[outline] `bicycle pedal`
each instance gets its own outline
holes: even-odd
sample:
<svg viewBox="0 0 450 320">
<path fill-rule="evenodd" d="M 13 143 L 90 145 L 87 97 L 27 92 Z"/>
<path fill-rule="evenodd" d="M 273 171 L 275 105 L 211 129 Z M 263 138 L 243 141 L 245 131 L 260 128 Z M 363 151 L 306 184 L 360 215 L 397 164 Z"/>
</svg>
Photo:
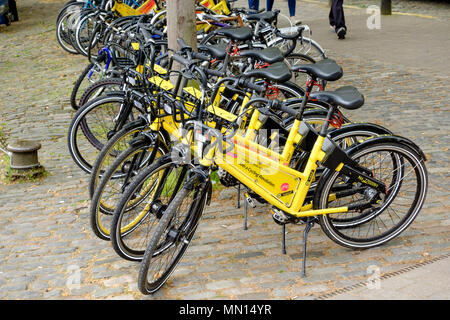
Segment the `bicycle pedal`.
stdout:
<svg viewBox="0 0 450 320">
<path fill-rule="evenodd" d="M 282 211 L 276 208 L 271 208 L 270 211 L 274 220 L 277 224 L 284 225 L 290 222 L 290 220 L 288 216 Z"/>
<path fill-rule="evenodd" d="M 243 195 L 245 195 L 247 203 L 253 208 L 257 207 L 256 206 L 255 202 L 254 202 L 253 198 L 250 197 L 247 192 Z"/>
</svg>

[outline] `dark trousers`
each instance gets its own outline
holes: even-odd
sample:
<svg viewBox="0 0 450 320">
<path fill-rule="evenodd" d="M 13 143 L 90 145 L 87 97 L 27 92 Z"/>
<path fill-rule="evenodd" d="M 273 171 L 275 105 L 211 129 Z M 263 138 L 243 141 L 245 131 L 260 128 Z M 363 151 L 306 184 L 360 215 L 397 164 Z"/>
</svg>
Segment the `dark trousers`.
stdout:
<svg viewBox="0 0 450 320">
<path fill-rule="evenodd" d="M 339 28 L 343 27 L 346 29 L 344 13 L 343 6 L 343 0 L 332 0 L 331 9 L 330 8 L 329 19 L 330 25 L 335 26 L 335 27 L 336 32 Z"/>
<path fill-rule="evenodd" d="M 288 4 L 290 16 L 295 16 L 296 0 L 288 0 Z M 257 10 L 259 10 L 259 0 L 248 0 L 248 4 L 250 9 Z M 268 11 L 272 11 L 274 0 L 267 0 L 266 3 L 267 12 Z"/>
<path fill-rule="evenodd" d="M 9 8 L 9 10 L 13 16 L 13 20 L 11 21 L 17 21 L 19 20 L 18 13 L 17 9 L 16 2 L 15 0 L 8 0 Z"/>
<path fill-rule="evenodd" d="M 258 10 L 259 10 L 259 0 L 248 0 L 249 9 Z"/>
</svg>

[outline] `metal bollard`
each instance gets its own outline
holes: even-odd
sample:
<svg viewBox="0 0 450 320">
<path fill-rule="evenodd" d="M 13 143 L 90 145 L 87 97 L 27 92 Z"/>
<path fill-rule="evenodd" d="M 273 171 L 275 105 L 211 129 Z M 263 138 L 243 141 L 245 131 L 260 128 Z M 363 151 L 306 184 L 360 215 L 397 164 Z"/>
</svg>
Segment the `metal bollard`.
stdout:
<svg viewBox="0 0 450 320">
<path fill-rule="evenodd" d="M 41 147 L 41 144 L 39 142 L 30 140 L 15 140 L 7 145 L 6 149 L 10 157 L 10 168 L 18 170 L 26 170 L 36 168 L 41 166 L 38 160 L 38 151 Z"/>
</svg>

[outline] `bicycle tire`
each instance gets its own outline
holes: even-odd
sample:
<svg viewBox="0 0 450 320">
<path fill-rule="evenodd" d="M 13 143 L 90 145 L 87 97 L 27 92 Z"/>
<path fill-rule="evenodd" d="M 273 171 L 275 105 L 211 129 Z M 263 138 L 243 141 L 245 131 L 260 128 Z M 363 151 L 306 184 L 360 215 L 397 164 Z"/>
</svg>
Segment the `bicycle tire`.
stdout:
<svg viewBox="0 0 450 320">
<path fill-rule="evenodd" d="M 361 161 L 361 158 L 373 152 L 385 152 L 391 155 L 394 154 L 401 159 L 402 172 L 397 174 L 398 178 L 393 174 L 393 179 L 387 180 L 388 190 L 396 190 L 389 194 L 377 205 L 367 209 L 372 211 L 370 217 L 365 216 L 363 221 L 350 228 L 341 228 L 333 224 L 333 218 L 337 215 L 327 215 L 319 217 L 321 228 L 330 239 L 342 246 L 354 249 L 366 249 L 384 244 L 400 234 L 414 221 L 422 206 L 426 196 L 428 184 L 428 174 L 422 156 L 412 148 L 404 144 L 393 142 L 386 136 L 366 140 L 347 151 L 352 158 Z M 339 172 L 328 171 L 320 185 L 320 190 L 317 194 L 314 203 L 317 208 L 327 208 L 333 200 L 329 202 L 327 196 L 329 196 L 333 185 L 340 176 Z M 409 191 L 404 189 L 405 179 L 408 175 L 412 182 L 416 184 L 413 191 L 414 195 L 408 196 Z M 398 214 L 397 210 L 392 208 L 395 200 L 398 207 L 408 207 L 407 211 L 401 218 Z M 381 233 L 381 225 L 388 227 L 389 218 L 392 222 L 392 227 Z M 400 204 L 402 199 L 411 198 L 411 205 Z M 380 169 L 374 170 L 374 173 L 381 172 L 383 166 L 379 164 Z M 367 228 L 367 237 L 361 236 L 361 231 L 365 232 Z M 408 164 L 411 168 L 405 174 L 405 168 Z M 402 190 L 402 196 L 398 199 L 400 186 Z M 398 217 L 398 222 L 393 218 L 393 214 Z M 372 228 L 374 235 L 368 235 Z M 384 179 L 390 178 L 389 173 Z M 350 203 L 357 201 L 352 198 Z M 415 179 L 411 176 L 414 171 Z M 343 204 L 337 202 L 338 206 Z"/>
<path fill-rule="evenodd" d="M 171 154 L 167 154 L 157 159 L 156 162 L 147 167 L 138 174 L 132 181 L 123 194 L 115 209 L 111 223 L 110 234 L 111 241 L 113 248 L 118 255 L 126 260 L 135 261 L 141 261 L 144 254 L 151 236 L 152 229 L 149 225 L 153 224 L 155 220 L 159 220 L 161 215 L 172 201 L 182 186 L 186 178 L 186 174 L 191 165 L 181 165 L 171 159 Z M 134 201 L 133 196 L 145 185 L 145 190 L 152 182 L 152 186 L 154 192 L 150 199 L 145 199 L 145 203 L 141 201 L 140 206 L 131 208 L 129 203 Z M 130 224 L 135 228 L 129 232 Z M 141 226 L 144 228 L 136 229 Z"/>
<path fill-rule="evenodd" d="M 140 118 L 128 124 L 116 133 L 105 145 L 100 152 L 95 161 L 91 171 L 88 188 L 89 197 L 92 199 L 98 183 L 104 173 L 114 160 L 120 153 L 128 148 L 131 141 L 137 134 L 146 128 Z"/>
<path fill-rule="evenodd" d="M 78 22 L 75 30 L 74 45 L 77 50 L 83 55 L 87 57 L 88 54 L 87 51 L 92 34 L 96 27 L 97 27 L 98 23 L 96 19 L 98 13 L 90 11 L 92 12 L 87 12 L 82 16 Z M 82 38 L 83 33 L 82 33 L 85 29 L 87 33 L 86 38 Z M 88 26 L 88 19 L 90 19 L 92 24 Z M 93 29 L 90 31 L 88 30 Z"/>
<path fill-rule="evenodd" d="M 72 35 L 73 31 L 70 26 L 73 19 L 73 15 L 77 13 L 68 11 L 67 10 L 57 22 L 56 27 L 56 37 L 59 44 L 62 48 L 69 53 L 74 54 L 79 54 L 78 50 L 74 47 Z"/>
<path fill-rule="evenodd" d="M 153 294 L 163 286 L 185 253 L 192 239 L 207 201 L 207 196 L 198 196 L 199 199 L 194 200 L 189 211 L 183 221 L 178 228 L 171 228 L 165 237 L 166 243 L 159 243 L 168 227 L 175 219 L 178 208 L 182 205 L 184 200 L 189 197 L 190 191 L 184 187 L 177 194 L 174 199 L 169 205 L 157 227 L 147 248 L 141 263 L 138 279 L 138 287 L 141 292 L 146 295 Z M 151 276 L 152 281 L 149 281 L 149 272 L 151 266 L 160 265 L 156 260 L 168 255 L 174 246 L 180 249 L 171 255 L 171 259 L 168 263 L 163 272 L 159 271 L 155 274 Z M 175 231 L 185 235 L 180 239 L 172 240 L 171 234 L 176 232 Z M 196 191 L 201 194 L 203 190 Z"/>
<path fill-rule="evenodd" d="M 131 146 L 119 154 L 112 163 L 105 171 L 96 188 L 91 200 L 90 213 L 90 220 L 91 228 L 96 236 L 104 240 L 110 240 L 110 231 L 113 219 L 113 214 L 117 204 L 120 200 L 127 185 L 131 184 L 133 180 L 140 171 L 134 170 L 130 175 L 130 159 L 144 153 L 148 156 L 144 164 L 139 164 L 139 169 L 143 170 L 146 166 L 150 166 L 156 158 L 156 160 L 168 151 L 159 145 L 150 145 L 147 143 L 140 143 Z M 125 226 L 125 230 L 121 229 L 121 235 L 125 236 L 128 232 L 132 232 L 137 225 L 142 222 L 138 220 L 130 226 Z M 132 209 L 141 203 L 134 194 L 133 202 L 125 211 Z M 112 187 L 111 184 L 120 184 L 116 187 Z M 141 201 L 145 199 L 145 192 L 142 196 Z M 128 170 L 124 169 L 128 166 Z"/>
<path fill-rule="evenodd" d="M 108 93 L 121 90 L 124 84 L 123 79 L 119 78 L 105 78 L 94 83 L 85 90 L 83 94 L 79 100 L 79 106 L 82 106 L 88 102 L 94 99 L 104 95 L 106 93 Z"/>
<path fill-rule="evenodd" d="M 125 102 L 125 98 L 123 94 L 112 94 L 104 97 L 101 96 L 92 100 L 78 109 L 69 126 L 68 135 L 68 146 L 70 154 L 75 163 L 84 171 L 90 174 L 93 164 L 99 153 L 108 140 L 115 134 L 114 128 L 115 124 L 115 119 L 119 113 L 120 108 Z M 90 114 L 98 111 L 104 114 L 96 119 L 92 116 L 89 121 L 85 118 Z M 129 122 L 134 119 L 133 110 L 131 110 L 130 114 L 126 115 Z M 84 149 L 81 148 L 84 142 Z M 111 103 L 112 107 L 107 104 Z M 121 128 L 117 128 L 118 132 Z M 101 108 L 105 109 L 102 112 Z"/>
<path fill-rule="evenodd" d="M 80 90 L 81 85 L 90 71 L 94 65 L 93 63 L 89 63 L 81 73 L 76 82 L 73 88 L 71 93 L 70 100 L 71 105 L 74 110 L 78 110 L 80 105 L 77 101 L 78 100 L 79 101 L 78 96 L 77 98 L 78 93 Z"/>
</svg>

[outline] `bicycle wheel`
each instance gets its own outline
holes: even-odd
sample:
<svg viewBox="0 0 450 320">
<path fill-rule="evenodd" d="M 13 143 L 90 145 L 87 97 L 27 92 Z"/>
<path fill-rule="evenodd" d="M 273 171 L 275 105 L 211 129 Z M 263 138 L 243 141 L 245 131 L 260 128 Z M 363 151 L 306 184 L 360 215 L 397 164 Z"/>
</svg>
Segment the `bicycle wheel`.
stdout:
<svg viewBox="0 0 450 320">
<path fill-rule="evenodd" d="M 89 101 L 112 92 L 121 90 L 124 84 L 123 79 L 117 78 L 107 78 L 95 82 L 85 89 L 82 95 L 79 99 L 75 97 L 75 104 L 78 100 L 78 106 L 82 106 Z M 76 96 L 80 95 L 77 92 Z"/>
<path fill-rule="evenodd" d="M 87 51 L 90 44 L 91 39 L 94 39 L 93 35 L 96 30 L 97 32 L 97 25 L 102 22 L 98 22 L 98 14 L 95 12 L 91 12 L 91 13 L 83 15 L 80 19 L 76 26 L 74 39 L 75 39 L 74 45 L 79 52 L 86 57 L 88 55 Z"/>
<path fill-rule="evenodd" d="M 110 233 L 111 241 L 114 249 L 118 255 L 125 259 L 133 261 L 140 261 L 144 254 L 154 230 L 155 225 L 161 217 L 164 211 L 180 189 L 185 181 L 188 170 L 191 166 L 190 164 L 183 165 L 171 159 L 171 154 L 159 157 L 156 162 L 143 170 L 131 183 L 124 193 L 116 207 L 111 224 Z M 140 200 L 136 205 L 136 197 Z"/>
<path fill-rule="evenodd" d="M 287 81 L 283 83 L 279 83 L 269 84 L 265 93 L 265 97 L 269 99 L 276 99 L 282 101 L 292 98 L 301 98 L 304 94 L 304 90 L 300 87 L 291 81 Z"/>
<path fill-rule="evenodd" d="M 100 238 L 104 240 L 110 240 L 111 221 L 113 220 L 113 213 L 127 186 L 130 185 L 137 174 L 168 151 L 157 142 L 143 141 L 143 142 L 131 145 L 130 147 L 119 154 L 103 174 L 94 193 L 91 201 L 90 214 L 91 227 L 94 233 Z M 133 194 L 132 199 L 127 203 L 128 207 L 124 209 L 127 212 L 140 204 L 149 194 L 152 190 L 150 184 L 141 188 Z M 133 228 L 138 226 L 142 217 L 138 215 L 137 218 L 126 224 L 121 230 L 124 235 L 134 230 Z"/>
<path fill-rule="evenodd" d="M 89 87 L 94 84 L 98 81 L 102 80 L 107 75 L 99 64 L 89 63 L 79 76 L 73 88 L 71 93 L 70 100 L 71 105 L 74 110 L 78 110 L 81 104 L 80 103 L 81 98 Z M 120 88 L 116 89 L 119 90 Z"/>
<path fill-rule="evenodd" d="M 82 3 L 71 0 L 72 1 L 68 1 L 61 9 L 56 19 L 56 24 L 57 24 L 65 13 L 75 7 L 83 7 L 84 4 Z"/>
<path fill-rule="evenodd" d="M 112 137 L 104 146 L 97 157 L 92 168 L 90 178 L 88 189 L 91 200 L 99 181 L 104 173 L 108 168 L 121 153 L 130 147 L 130 142 L 141 132 L 147 128 L 147 123 L 144 119 L 140 118 L 127 124 Z"/>
<path fill-rule="evenodd" d="M 91 173 L 92 166 L 96 159 L 99 152 L 110 138 L 118 131 L 120 130 L 125 123 L 134 120 L 136 116 L 132 112 L 139 113 L 125 101 L 124 95 L 118 94 L 98 98 L 91 101 L 79 109 L 72 120 L 69 126 L 68 137 L 68 145 L 69 151 L 73 159 L 78 166 L 87 173 Z"/>
<path fill-rule="evenodd" d="M 379 200 L 366 208 L 338 214 L 331 214 L 319 217 L 322 229 L 329 238 L 340 245 L 355 249 L 363 249 L 381 245 L 397 236 L 411 224 L 419 212 L 425 199 L 428 182 L 426 167 L 420 154 L 405 144 L 396 143 L 385 137 L 377 137 L 366 141 L 348 150 L 349 155 L 362 166 L 372 171 L 375 178 L 385 183 L 387 187 L 387 195 L 378 194 Z M 328 172 L 324 176 L 324 181 L 321 185 L 320 190 L 316 195 L 315 204 L 319 208 L 328 208 L 366 202 L 374 196 L 374 189 L 358 183 L 349 184 L 346 177 L 338 172 Z M 336 191 L 343 184 L 347 188 L 341 193 Z M 340 225 L 341 220 L 345 218 L 345 225 Z"/>
<path fill-rule="evenodd" d="M 70 53 L 75 54 L 79 53 L 74 46 L 73 42 L 74 38 L 75 30 L 76 17 L 81 14 L 82 7 L 82 3 L 74 3 L 73 6 L 68 7 L 57 21 L 56 28 L 56 37 L 59 44 L 64 50 Z"/>
<path fill-rule="evenodd" d="M 309 56 L 310 57 L 316 61 L 316 62 L 321 60 L 327 58 L 327 56 L 325 52 L 321 46 L 315 41 L 312 39 L 307 37 L 303 37 L 301 41 L 297 41 L 297 43 L 296 47 L 293 52 L 293 53 L 297 53 Z"/>
<path fill-rule="evenodd" d="M 165 211 L 149 243 L 144 255 L 139 272 L 138 283 L 138 287 L 141 292 L 146 295 L 156 292 L 167 280 L 185 253 L 191 241 L 197 227 L 207 201 L 207 187 L 196 186 L 190 190 L 183 187 L 177 194 Z"/>
</svg>

